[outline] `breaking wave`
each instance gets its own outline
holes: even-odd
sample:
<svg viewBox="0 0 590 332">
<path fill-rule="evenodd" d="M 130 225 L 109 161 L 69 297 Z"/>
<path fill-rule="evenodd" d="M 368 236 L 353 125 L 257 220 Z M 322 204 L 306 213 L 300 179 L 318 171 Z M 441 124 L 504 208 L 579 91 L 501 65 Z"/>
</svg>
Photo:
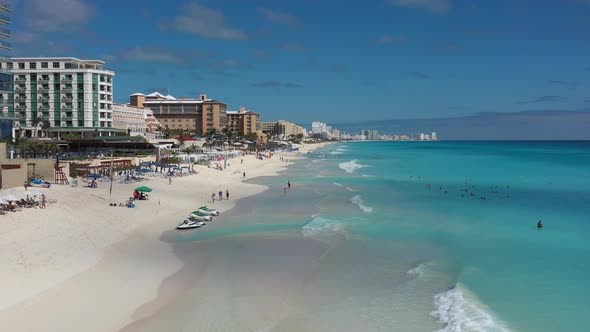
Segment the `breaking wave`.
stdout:
<svg viewBox="0 0 590 332">
<path fill-rule="evenodd" d="M 304 236 L 311 237 L 326 235 L 333 233 L 337 233 L 346 234 L 345 226 L 343 221 L 327 219 L 316 215 L 314 215 L 310 221 L 302 227 L 302 232 Z"/>
<path fill-rule="evenodd" d="M 358 160 L 353 160 L 348 162 L 344 162 L 339 164 L 339 168 L 347 172 L 352 174 L 353 173 L 357 170 L 366 167 L 368 167 L 368 165 L 364 165 L 360 164 L 357 163 Z"/>
<path fill-rule="evenodd" d="M 364 205 L 364 201 L 362 199 L 360 195 L 355 195 L 351 200 L 351 202 L 359 207 L 363 212 L 367 213 L 371 213 L 373 212 L 373 208 L 366 205 Z"/>
<path fill-rule="evenodd" d="M 492 312 L 483 304 L 466 288 L 458 283 L 454 288 L 438 294 L 434 296 L 434 302 L 435 310 L 431 312 L 431 316 L 435 318 L 438 322 L 442 324 L 442 328 L 437 332 L 481 331 L 492 331 L 505 332 L 509 331 L 508 327 L 504 323 L 494 316 Z"/>
</svg>

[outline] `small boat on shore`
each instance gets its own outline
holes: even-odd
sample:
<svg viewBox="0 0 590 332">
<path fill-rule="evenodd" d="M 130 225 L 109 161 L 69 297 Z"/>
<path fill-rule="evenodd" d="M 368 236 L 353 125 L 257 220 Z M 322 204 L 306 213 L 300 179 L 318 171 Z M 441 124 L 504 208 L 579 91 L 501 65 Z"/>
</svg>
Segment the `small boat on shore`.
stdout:
<svg viewBox="0 0 590 332">
<path fill-rule="evenodd" d="M 203 207 L 198 208 L 197 212 L 200 212 L 201 214 L 213 216 L 219 216 L 220 212 L 215 209 L 210 209 L 205 206 L 201 206 Z"/>
<path fill-rule="evenodd" d="M 176 229 L 191 229 L 198 228 L 204 225 L 206 223 L 196 220 L 187 219 L 177 225 Z"/>
<path fill-rule="evenodd" d="M 193 218 L 200 221 L 211 221 L 213 220 L 212 216 L 204 214 L 198 211 L 193 211 L 193 212 L 189 214 L 189 218 Z"/>
</svg>

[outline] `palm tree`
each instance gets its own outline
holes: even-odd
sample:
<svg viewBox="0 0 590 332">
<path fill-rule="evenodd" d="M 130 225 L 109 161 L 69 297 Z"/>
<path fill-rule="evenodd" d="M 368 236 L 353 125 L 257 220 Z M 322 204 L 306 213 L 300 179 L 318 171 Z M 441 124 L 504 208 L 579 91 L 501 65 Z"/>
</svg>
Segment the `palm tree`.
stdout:
<svg viewBox="0 0 590 332">
<path fill-rule="evenodd" d="M 41 129 L 44 134 L 45 137 L 49 136 L 48 135 L 48 131 L 51 126 L 49 121 L 47 120 L 43 120 L 45 121 L 42 121 Z"/>
<path fill-rule="evenodd" d="M 37 137 L 38 127 L 42 120 L 40 117 L 35 117 L 31 122 L 32 126 L 34 127 L 34 131 L 32 137 Z"/>
</svg>

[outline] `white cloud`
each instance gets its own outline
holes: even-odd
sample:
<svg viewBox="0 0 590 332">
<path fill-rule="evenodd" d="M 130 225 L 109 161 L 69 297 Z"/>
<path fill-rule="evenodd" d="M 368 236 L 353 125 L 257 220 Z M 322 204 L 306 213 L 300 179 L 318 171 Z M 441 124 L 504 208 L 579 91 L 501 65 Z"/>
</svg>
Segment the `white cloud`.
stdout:
<svg viewBox="0 0 590 332">
<path fill-rule="evenodd" d="M 444 13 L 450 10 L 452 6 L 452 0 L 389 0 L 388 2 L 393 5 L 397 6 L 410 8 L 417 9 L 422 9 L 437 13 Z"/>
<path fill-rule="evenodd" d="M 95 6 L 83 0 L 30 0 L 26 2 L 23 19 L 26 26 L 30 29 L 41 32 L 47 32 L 62 31 L 86 24 L 91 20 L 96 13 Z"/>
<path fill-rule="evenodd" d="M 203 37 L 211 39 L 232 40 L 242 40 L 247 38 L 246 34 L 240 30 L 227 26 L 225 18 L 222 12 L 217 10 L 202 6 L 196 3 L 189 3 L 184 9 L 182 14 L 173 18 L 172 20 L 161 24 L 161 28 L 165 29 L 169 29 L 181 32 L 194 34 Z"/>
<path fill-rule="evenodd" d="M 258 13 L 265 17 L 269 21 L 273 23 L 291 26 L 295 26 L 299 23 L 298 19 L 294 16 L 290 14 L 283 12 L 275 10 L 264 8 L 258 8 Z"/>
</svg>

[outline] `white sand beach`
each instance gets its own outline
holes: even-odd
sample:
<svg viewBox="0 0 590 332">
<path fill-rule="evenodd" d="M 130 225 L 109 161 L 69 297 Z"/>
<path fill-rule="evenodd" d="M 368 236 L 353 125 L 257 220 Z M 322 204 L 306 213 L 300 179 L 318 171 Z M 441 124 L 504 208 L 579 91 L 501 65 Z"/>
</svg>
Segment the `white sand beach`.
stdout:
<svg viewBox="0 0 590 332">
<path fill-rule="evenodd" d="M 29 209 L 0 216 L 0 283 L 2 290 L 0 301 L 0 331 L 116 331 L 141 318 L 137 316 L 137 308 L 157 297 L 162 281 L 180 269 L 182 264 L 173 253 L 170 245 L 160 240 L 161 233 L 172 229 L 191 211 L 205 204 L 223 212 L 233 208 L 236 200 L 262 192 L 266 187 L 243 182 L 254 177 L 276 175 L 288 165 L 279 158 L 299 159 L 309 150 L 324 146 L 324 144 L 307 145 L 301 152 L 278 153 L 271 159 L 258 160 L 252 155 L 230 161 L 227 169 L 222 171 L 202 166 L 194 166 L 200 174 L 174 178 L 171 185 L 166 178 L 153 178 L 137 183 L 127 184 L 113 183 L 112 202 L 121 203 L 130 197 L 134 188 L 144 185 L 153 188 L 148 201 L 137 201 L 135 209 L 109 206 L 109 183 L 100 181 L 97 190 L 82 186 L 75 187 L 55 185 L 48 189 L 38 189 L 50 199 L 56 199 L 57 203 L 49 205 L 46 209 Z M 211 193 L 230 191 L 230 200 L 211 202 Z M 142 317 L 152 313 L 148 309 L 140 311 Z M 25 188 L 15 188 L 15 194 L 20 195 Z M 214 222 L 206 227 L 216 227 Z"/>
</svg>

